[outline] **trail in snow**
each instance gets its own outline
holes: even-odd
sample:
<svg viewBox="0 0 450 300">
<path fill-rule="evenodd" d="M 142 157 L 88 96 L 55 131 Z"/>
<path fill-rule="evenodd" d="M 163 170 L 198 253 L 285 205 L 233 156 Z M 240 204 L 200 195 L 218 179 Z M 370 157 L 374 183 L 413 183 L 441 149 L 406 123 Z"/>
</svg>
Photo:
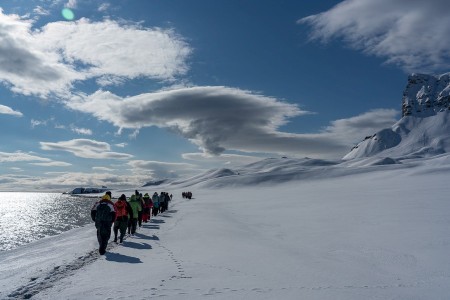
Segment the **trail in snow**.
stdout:
<svg viewBox="0 0 450 300">
<path fill-rule="evenodd" d="M 51 270 L 40 276 L 35 276 L 30 279 L 28 284 L 19 287 L 15 290 L 8 294 L 8 298 L 21 299 L 29 299 L 47 289 L 52 287 L 58 282 L 67 277 L 72 275 L 78 270 L 96 261 L 101 257 L 98 253 L 98 249 L 95 249 L 66 264 L 56 266 Z M 137 231 L 134 236 L 126 235 L 122 245 L 112 242 L 111 238 L 107 248 L 107 253 L 105 254 L 106 260 L 111 261 L 131 263 L 143 263 L 139 258 L 125 255 L 113 251 L 124 247 L 128 247 L 138 249 L 152 249 L 152 246 L 146 243 L 138 243 L 137 240 L 150 240 L 155 241 L 155 244 L 165 250 L 173 263 L 177 268 L 178 274 L 170 276 L 170 278 L 162 279 L 159 288 L 164 287 L 164 282 L 176 279 L 186 279 L 191 277 L 187 276 L 179 260 L 177 260 L 172 251 L 159 242 L 159 238 L 155 235 L 149 236 Z M 160 225 L 166 222 L 156 218 L 152 218 L 149 223 L 143 223 L 142 228 L 156 230 L 160 229 Z M 176 210 L 168 210 L 164 213 L 159 215 L 159 217 L 167 217 L 172 213 L 176 212 Z M 153 292 L 152 295 L 157 295 L 158 288 L 150 288 Z"/>
<path fill-rule="evenodd" d="M 48 288 L 53 286 L 54 283 L 60 280 L 65 277 L 70 276 L 74 272 L 79 269 L 91 263 L 99 258 L 98 250 L 94 250 L 87 253 L 86 255 L 78 257 L 78 259 L 69 263 L 69 264 L 54 267 L 51 271 L 42 276 L 32 277 L 27 285 L 22 286 L 18 288 L 14 291 L 7 296 L 18 299 L 29 299 L 40 292 Z M 107 251 L 111 251 L 114 246 L 109 243 Z"/>
</svg>

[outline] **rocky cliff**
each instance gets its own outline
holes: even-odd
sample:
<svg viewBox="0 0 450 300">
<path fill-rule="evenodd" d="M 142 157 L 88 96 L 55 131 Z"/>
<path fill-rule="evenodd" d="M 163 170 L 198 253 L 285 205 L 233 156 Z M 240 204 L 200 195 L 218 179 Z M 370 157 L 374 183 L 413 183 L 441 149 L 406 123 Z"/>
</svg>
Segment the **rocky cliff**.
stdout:
<svg viewBox="0 0 450 300">
<path fill-rule="evenodd" d="M 406 116 L 410 115 L 417 116 L 427 116 L 435 114 L 436 112 L 450 109 L 450 72 L 439 76 L 420 74 L 411 74 L 408 78 L 408 82 L 403 94 L 402 105 L 402 116 Z"/>
</svg>

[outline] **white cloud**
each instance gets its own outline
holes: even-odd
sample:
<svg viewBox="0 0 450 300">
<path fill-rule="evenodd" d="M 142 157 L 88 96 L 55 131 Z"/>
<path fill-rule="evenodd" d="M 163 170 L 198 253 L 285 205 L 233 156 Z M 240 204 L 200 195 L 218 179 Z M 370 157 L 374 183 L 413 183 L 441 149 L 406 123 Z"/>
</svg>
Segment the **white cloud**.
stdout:
<svg viewBox="0 0 450 300">
<path fill-rule="evenodd" d="M 3 105 L 0 104 L 0 114 L 5 114 L 15 116 L 21 117 L 24 115 L 21 112 L 13 110 L 13 109 L 7 106 Z"/>
<path fill-rule="evenodd" d="M 26 153 L 19 151 L 18 151 L 10 153 L 6 152 L 0 152 L 0 162 L 4 163 L 5 162 L 12 162 L 31 161 L 36 161 L 51 162 L 51 160 L 47 158 L 40 157 L 33 154 Z"/>
<path fill-rule="evenodd" d="M 67 92 L 73 81 L 85 78 L 84 74 L 78 74 L 70 66 L 62 64 L 60 55 L 54 51 L 43 51 L 42 47 L 47 43 L 36 38 L 31 29 L 32 24 L 32 20 L 23 20 L 17 15 L 5 15 L 0 7 L 0 81 L 2 81 L 10 83 L 12 91 L 26 95 L 35 94 L 42 96 L 47 96 L 51 91 L 60 92 Z"/>
<path fill-rule="evenodd" d="M 77 8 L 77 0 L 70 0 L 66 3 L 65 7 L 70 8 L 72 9 Z"/>
<path fill-rule="evenodd" d="M 31 127 L 33 128 L 39 126 L 46 126 L 48 122 L 48 120 L 35 120 L 33 119 L 29 122 L 31 123 Z"/>
<path fill-rule="evenodd" d="M 35 165 L 49 167 L 64 167 L 71 166 L 72 164 L 64 162 L 58 161 L 53 161 L 51 162 L 35 163 L 31 163 L 29 164 Z"/>
<path fill-rule="evenodd" d="M 311 25 L 313 29 L 311 37 L 318 40 L 327 41 L 333 38 L 341 38 L 355 48 L 362 50 L 368 54 L 386 58 L 386 62 L 397 65 L 409 72 L 415 71 L 422 72 L 447 72 L 450 67 L 450 6 L 448 0 L 376 0 L 345 0 L 328 11 L 301 19 L 298 23 L 305 23 Z"/>
<path fill-rule="evenodd" d="M 37 6 L 37 7 L 33 9 L 33 13 L 37 15 L 50 15 L 50 11 L 47 10 L 40 6 Z"/>
<path fill-rule="evenodd" d="M 92 167 L 93 170 L 98 171 L 112 172 L 116 170 L 115 169 L 106 167 Z"/>
<path fill-rule="evenodd" d="M 40 29 L 32 29 L 34 20 L 24 19 L 17 15 L 7 15 L 0 9 L 0 80 L 8 84 L 12 91 L 27 95 L 36 95 L 45 98 L 54 93 L 60 96 L 68 96 L 75 82 L 95 78 L 102 84 L 115 84 L 119 81 L 141 77 L 145 77 L 160 80 L 173 80 L 176 76 L 184 74 L 188 71 L 186 60 L 191 52 L 190 47 L 172 29 L 146 28 L 136 24 L 124 24 L 109 20 L 98 22 L 92 22 L 86 19 L 81 19 L 75 22 L 57 22 L 49 23 Z"/>
<path fill-rule="evenodd" d="M 47 167 L 62 167 L 71 166 L 71 164 L 66 162 L 58 161 L 54 161 L 48 158 L 41 157 L 33 154 L 21 152 L 22 151 L 11 152 L 13 153 L 4 152 L 0 152 L 0 163 L 10 163 L 27 162 L 31 162 L 28 164 Z M 23 169 L 17 168 L 16 169 L 21 171 Z"/>
<path fill-rule="evenodd" d="M 15 172 L 21 172 L 25 171 L 21 168 L 16 167 L 13 167 L 9 168 L 9 169 Z"/>
<path fill-rule="evenodd" d="M 111 152 L 110 149 L 110 144 L 93 140 L 85 139 L 73 139 L 73 140 L 57 142 L 40 142 L 41 148 L 43 150 L 49 150 L 64 151 L 69 152 L 78 157 L 86 158 L 101 159 L 128 159 L 134 156 L 125 153 Z"/>
<path fill-rule="evenodd" d="M 129 144 L 126 143 L 119 143 L 114 145 L 117 147 L 122 148 L 123 148 Z"/>
<path fill-rule="evenodd" d="M 154 161 L 136 160 L 132 160 L 127 163 L 132 167 L 134 173 L 139 174 L 147 174 L 147 180 L 151 179 L 174 178 L 187 174 L 193 173 L 193 170 L 197 170 L 195 165 L 191 164 L 183 163 L 173 163 Z"/>
<path fill-rule="evenodd" d="M 119 176 L 110 172 L 91 172 L 87 173 L 77 172 L 47 172 L 38 177 L 23 175 L 16 175 L 8 174 L 0 175 L 0 190 L 13 190 L 15 189 L 19 191 L 28 190 L 38 190 L 47 191 L 51 190 L 60 191 L 67 191 L 72 190 L 74 186 L 97 186 L 99 187 L 105 185 L 112 189 L 117 188 L 135 188 L 136 186 L 140 186 L 148 180 L 148 177 L 134 174 L 122 174 Z"/>
<path fill-rule="evenodd" d="M 326 127 L 323 133 L 331 135 L 335 138 L 344 141 L 348 146 L 355 142 L 355 136 L 357 139 L 357 143 L 361 137 L 372 135 L 379 130 L 390 127 L 397 121 L 399 115 L 399 111 L 391 109 L 376 109 L 354 117 L 332 121 L 330 126 Z"/>
<path fill-rule="evenodd" d="M 71 126 L 71 130 L 76 133 L 82 135 L 91 135 L 93 134 L 92 130 L 84 128 L 79 128 L 72 125 Z"/>
<path fill-rule="evenodd" d="M 100 4 L 98 8 L 98 11 L 103 12 L 107 11 L 110 7 L 111 6 L 110 3 L 105 3 L 107 2 Z"/>
<path fill-rule="evenodd" d="M 132 79 L 142 76 L 158 79 L 168 80 L 187 71 L 186 59 L 191 52 L 190 48 L 173 30 L 157 28 L 145 28 L 135 24 L 123 24 L 110 20 L 106 20 L 102 22 L 92 22 L 86 19 L 82 19 L 76 22 L 60 22 L 50 23 L 42 28 L 42 32 L 35 36 L 40 40 L 45 41 L 47 46 L 46 51 L 55 52 L 63 49 L 64 59 L 71 63 L 81 62 L 87 65 L 83 70 L 87 77 L 116 78 L 123 77 Z"/>
<path fill-rule="evenodd" d="M 200 164 L 205 165 L 211 164 L 211 167 L 218 164 L 226 165 L 228 167 L 235 166 L 252 163 L 263 159 L 262 157 L 245 155 L 233 154 L 221 154 L 220 156 L 216 156 L 208 155 L 204 153 L 184 153 L 182 155 L 183 159 L 194 161 Z"/>
<path fill-rule="evenodd" d="M 145 94 L 126 98 L 122 98 L 109 92 L 99 91 L 89 96 L 73 98 L 67 105 L 73 109 L 92 114 L 100 120 L 109 122 L 121 129 L 125 128 L 136 129 L 148 126 L 154 126 L 165 128 L 186 138 L 198 145 L 204 153 L 217 155 L 227 150 L 261 153 L 273 153 L 315 157 L 344 155 L 354 143 L 364 138 L 364 134 L 372 134 L 381 129 L 394 125 L 396 112 L 392 110 L 377 110 L 344 120 L 337 120 L 318 134 L 291 134 L 278 131 L 279 127 L 288 122 L 288 119 L 308 113 L 299 109 L 296 105 L 285 103 L 272 98 L 237 89 L 222 87 L 191 87 Z"/>
</svg>

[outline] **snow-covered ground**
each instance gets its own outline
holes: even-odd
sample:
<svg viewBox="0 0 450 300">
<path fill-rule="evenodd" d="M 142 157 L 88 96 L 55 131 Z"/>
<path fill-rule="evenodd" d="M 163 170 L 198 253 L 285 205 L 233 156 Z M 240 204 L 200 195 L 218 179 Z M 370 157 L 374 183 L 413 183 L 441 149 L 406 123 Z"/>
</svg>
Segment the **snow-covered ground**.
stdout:
<svg viewBox="0 0 450 300">
<path fill-rule="evenodd" d="M 175 196 L 169 211 L 143 226 L 134 237 L 127 238 L 123 245 L 112 244 L 105 256 L 98 256 L 94 224 L 83 227 L 0 254 L 0 299 L 19 298 L 46 299 L 147 299 L 161 297 L 165 299 L 402 299 L 448 299 L 450 292 L 450 202 L 449 194 L 450 155 L 444 154 L 429 158 L 401 160 L 396 159 L 369 158 L 346 162 L 340 165 L 314 160 L 300 160 L 293 168 L 282 167 L 288 160 L 266 160 L 257 172 L 223 170 L 223 174 L 211 173 L 211 177 L 193 178 L 197 184 L 189 186 L 188 181 L 165 188 Z M 280 176 L 299 173 L 295 180 L 281 183 Z M 194 199 L 181 199 L 181 191 L 193 191 Z M 113 196 L 118 196 L 119 191 L 113 191 Z"/>
</svg>

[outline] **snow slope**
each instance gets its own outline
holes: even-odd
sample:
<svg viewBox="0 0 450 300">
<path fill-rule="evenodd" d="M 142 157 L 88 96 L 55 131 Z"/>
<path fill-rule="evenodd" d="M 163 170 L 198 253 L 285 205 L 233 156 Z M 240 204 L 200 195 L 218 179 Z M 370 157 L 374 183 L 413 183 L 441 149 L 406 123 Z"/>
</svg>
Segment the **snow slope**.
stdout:
<svg viewBox="0 0 450 300">
<path fill-rule="evenodd" d="M 392 164 L 371 158 L 349 161 L 339 165 L 307 159 L 297 161 L 290 172 L 298 171 L 303 177 L 280 184 L 277 178 L 284 163 L 294 164 L 296 160 L 282 159 L 266 160 L 237 171 L 211 172 L 209 178 L 204 174 L 201 183 L 198 178 L 165 188 L 175 195 L 169 211 L 143 226 L 136 236 L 127 238 L 123 245 L 111 245 L 106 256 L 97 255 L 94 224 L 33 243 L 11 251 L 0 253 L 0 299 L 150 299 L 160 297 L 167 299 L 385 299 L 447 299 L 450 292 L 450 204 L 447 185 L 450 172 L 450 155 L 442 154 L 430 158 L 412 159 Z M 193 191 L 193 200 L 180 199 L 183 190 Z M 232 185 L 251 178 L 259 185 Z M 314 176 L 306 178 L 309 171 Z M 144 192 L 154 192 L 150 187 Z"/>
<path fill-rule="evenodd" d="M 446 110 L 427 117 L 405 116 L 390 128 L 382 130 L 367 138 L 352 149 L 343 159 L 347 160 L 377 155 L 380 156 L 397 158 L 412 157 L 423 157 L 450 152 L 450 110 Z"/>
</svg>

